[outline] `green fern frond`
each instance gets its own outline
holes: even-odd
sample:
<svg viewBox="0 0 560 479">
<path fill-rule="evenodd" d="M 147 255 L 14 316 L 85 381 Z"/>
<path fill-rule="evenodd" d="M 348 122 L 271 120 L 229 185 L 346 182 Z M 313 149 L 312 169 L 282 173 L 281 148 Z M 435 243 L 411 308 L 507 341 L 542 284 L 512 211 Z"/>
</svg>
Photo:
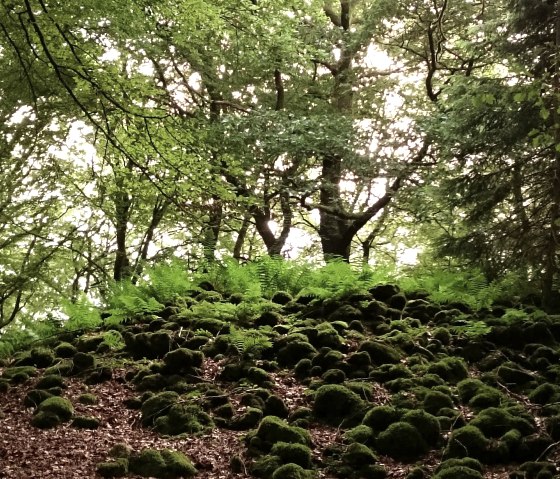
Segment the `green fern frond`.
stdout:
<svg viewBox="0 0 560 479">
<path fill-rule="evenodd" d="M 262 332 L 256 329 L 241 329 L 232 327 L 228 336 L 229 342 L 236 350 L 238 355 L 244 359 L 252 358 L 253 359 L 258 358 L 264 350 L 272 346 L 272 344 L 268 336 Z"/>
</svg>

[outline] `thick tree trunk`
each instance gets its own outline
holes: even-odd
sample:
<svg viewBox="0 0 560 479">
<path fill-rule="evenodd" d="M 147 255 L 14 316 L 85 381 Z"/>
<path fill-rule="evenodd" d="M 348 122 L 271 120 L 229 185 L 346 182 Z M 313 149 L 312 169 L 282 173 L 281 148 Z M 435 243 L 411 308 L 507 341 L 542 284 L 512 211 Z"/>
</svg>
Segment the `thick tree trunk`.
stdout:
<svg viewBox="0 0 560 479">
<path fill-rule="evenodd" d="M 130 218 L 130 212 L 132 205 L 132 199 L 125 187 L 125 179 L 121 176 L 117 176 L 116 181 L 117 191 L 114 196 L 115 212 L 115 219 L 114 223 L 116 231 L 116 239 L 117 247 L 114 264 L 113 273 L 113 278 L 117 281 L 127 278 L 131 276 L 131 265 L 127 250 L 127 244 L 128 222 Z M 126 171 L 131 171 L 133 166 L 131 161 L 127 161 Z"/>
<path fill-rule="evenodd" d="M 213 203 L 210 207 L 209 215 L 209 219 L 204 229 L 203 248 L 204 246 L 204 257 L 207 263 L 213 263 L 216 259 L 215 255 L 222 223 L 223 215 L 223 210 L 222 203 L 218 197 L 214 195 L 213 199 Z"/>
</svg>

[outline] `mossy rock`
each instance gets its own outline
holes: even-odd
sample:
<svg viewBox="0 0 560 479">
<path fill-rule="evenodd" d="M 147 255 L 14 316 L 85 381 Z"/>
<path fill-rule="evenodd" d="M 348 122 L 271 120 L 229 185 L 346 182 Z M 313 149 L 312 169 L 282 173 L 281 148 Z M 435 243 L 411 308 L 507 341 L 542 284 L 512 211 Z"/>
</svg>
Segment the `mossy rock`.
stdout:
<svg viewBox="0 0 560 479">
<path fill-rule="evenodd" d="M 264 415 L 268 415 L 275 416 L 282 418 L 287 418 L 289 414 L 289 410 L 282 398 L 276 395 L 271 395 L 265 400 L 264 411 L 263 409 Z"/>
<path fill-rule="evenodd" d="M 489 388 L 475 395 L 467 404 L 475 411 L 480 411 L 492 407 L 497 407 L 501 405 L 505 400 L 505 396 L 498 391 L 491 388 Z"/>
<path fill-rule="evenodd" d="M 273 445 L 271 450 L 271 454 L 280 457 L 283 464 L 294 463 L 306 469 L 311 468 L 312 454 L 311 449 L 305 445 L 297 443 L 278 442 Z"/>
<path fill-rule="evenodd" d="M 354 442 L 367 445 L 373 445 L 374 443 L 375 435 L 374 430 L 370 427 L 362 424 L 346 431 L 343 436 L 344 440 L 351 443 L 355 443 Z"/>
<path fill-rule="evenodd" d="M 205 429 L 213 427 L 213 422 L 211 418 L 201 407 L 196 404 L 178 403 L 171 406 L 167 413 L 156 418 L 154 422 L 155 429 L 162 434 L 169 435 L 177 435 L 185 433 L 198 433 L 204 431 Z"/>
<path fill-rule="evenodd" d="M 49 398 L 54 396 L 49 391 L 42 389 L 32 389 L 27 392 L 23 402 L 26 407 L 37 407 L 40 403 Z"/>
<path fill-rule="evenodd" d="M 357 351 L 364 351 L 368 353 L 373 365 L 392 364 L 400 363 L 401 355 L 395 348 L 378 341 L 372 341 L 368 340 L 361 343 Z"/>
<path fill-rule="evenodd" d="M 72 404 L 69 400 L 57 396 L 53 396 L 44 400 L 44 401 L 40 403 L 37 410 L 38 412 L 49 413 L 57 415 L 62 421 L 69 421 L 72 417 L 74 411 Z"/>
<path fill-rule="evenodd" d="M 278 468 L 283 465 L 280 457 L 273 455 L 265 455 L 258 458 L 253 464 L 251 468 L 251 475 L 258 477 L 269 478 L 274 472 Z"/>
<path fill-rule="evenodd" d="M 55 356 L 52 350 L 44 347 L 38 347 L 32 349 L 24 354 L 24 355 L 15 361 L 15 366 L 34 366 L 38 368 L 46 368 L 50 366 L 55 360 Z"/>
<path fill-rule="evenodd" d="M 535 427 L 527 419 L 520 417 L 516 417 L 503 408 L 492 407 L 481 411 L 475 418 L 470 421 L 470 425 L 477 427 L 486 437 L 493 438 L 497 438 L 501 436 L 511 429 L 517 429 L 524 435 L 528 435 L 535 431 Z"/>
<path fill-rule="evenodd" d="M 89 405 L 94 405 L 98 403 L 98 398 L 96 395 L 89 393 L 85 393 L 78 396 L 77 401 L 82 404 Z"/>
<path fill-rule="evenodd" d="M 31 420 L 31 425 L 38 428 L 43 429 L 48 429 L 56 427 L 64 422 L 59 416 L 53 413 L 49 412 L 37 411 L 33 416 Z"/>
<path fill-rule="evenodd" d="M 361 398 L 365 401 L 373 401 L 373 388 L 372 383 L 364 381 L 355 381 L 351 380 L 344 382 L 344 386 L 355 393 Z"/>
<path fill-rule="evenodd" d="M 354 320 L 361 320 L 363 317 L 363 313 L 357 308 L 349 304 L 344 304 L 339 307 L 333 312 L 329 316 L 328 318 L 330 322 L 341 321 L 348 323 Z"/>
<path fill-rule="evenodd" d="M 182 453 L 166 449 L 160 451 L 152 449 L 144 449 L 137 455 L 130 456 L 129 463 L 129 470 L 133 473 L 146 477 L 152 477 L 164 479 L 171 479 L 183 477 L 192 477 L 198 472 L 189 459 Z"/>
<path fill-rule="evenodd" d="M 128 474 L 128 459 L 123 459 L 121 458 L 116 460 L 98 463 L 96 468 L 97 472 L 101 477 L 106 478 L 112 478 L 123 477 Z"/>
<path fill-rule="evenodd" d="M 454 357 L 447 357 L 430 365 L 426 371 L 431 374 L 436 374 L 448 383 L 455 384 L 462 380 L 467 378 L 468 372 L 466 365 L 462 359 Z"/>
<path fill-rule="evenodd" d="M 164 331 L 160 331 L 152 333 L 145 333 L 131 334 L 123 331 L 123 337 L 126 346 L 126 350 L 130 352 L 135 359 L 140 359 L 144 358 L 151 359 L 156 359 L 164 357 L 167 353 L 173 349 L 173 341 L 169 333 Z"/>
<path fill-rule="evenodd" d="M 367 412 L 362 421 L 363 424 L 369 427 L 374 431 L 380 432 L 385 430 L 392 424 L 399 421 L 402 416 L 402 412 L 391 406 L 384 405 L 380 406 L 375 406 Z"/>
<path fill-rule="evenodd" d="M 90 369 L 94 368 L 96 361 L 94 356 L 88 353 L 79 352 L 74 355 L 72 360 L 73 362 L 74 372 L 81 372 Z"/>
<path fill-rule="evenodd" d="M 4 369 L 2 373 L 2 378 L 9 380 L 11 383 L 18 384 L 24 382 L 30 378 L 37 375 L 37 368 L 34 366 L 15 366 Z"/>
<path fill-rule="evenodd" d="M 560 388 L 556 385 L 548 383 L 544 383 L 539 386 L 532 391 L 528 394 L 528 398 L 531 402 L 542 405 L 545 405 L 549 403 L 556 402 L 560 399 Z"/>
<path fill-rule="evenodd" d="M 527 384 L 535 380 L 535 376 L 530 372 L 522 369 L 514 363 L 508 363 L 498 367 L 496 370 L 496 373 L 500 380 L 506 384 L 517 389 L 521 389 Z"/>
<path fill-rule="evenodd" d="M 229 429 L 238 430 L 247 430 L 256 427 L 263 418 L 263 412 L 261 409 L 253 407 L 249 407 L 245 412 L 238 416 L 231 419 L 227 425 Z"/>
<path fill-rule="evenodd" d="M 427 452 L 428 446 L 419 431 L 413 426 L 407 422 L 400 421 L 390 425 L 385 431 L 381 432 L 377 438 L 377 449 L 380 453 L 385 454 L 395 459 L 407 461 L 412 460 Z"/>
<path fill-rule="evenodd" d="M 294 373 L 296 378 L 300 380 L 307 378 L 311 376 L 312 364 L 311 359 L 305 358 L 297 362 L 294 368 Z"/>
<path fill-rule="evenodd" d="M 45 368 L 44 375 L 54 375 L 69 376 L 72 372 L 74 366 L 72 360 L 62 360 L 60 361 L 46 369 Z"/>
<path fill-rule="evenodd" d="M 163 366 L 162 372 L 166 374 L 178 374 L 191 372 L 195 369 L 201 367 L 204 359 L 204 354 L 199 351 L 195 351 L 184 348 L 180 348 L 169 352 L 163 357 L 164 368 Z"/>
<path fill-rule="evenodd" d="M 77 348 L 73 345 L 71 343 L 65 342 L 61 342 L 55 347 L 53 351 L 58 358 L 70 358 L 77 352 Z"/>
<path fill-rule="evenodd" d="M 312 479 L 313 475 L 312 471 L 306 470 L 297 464 L 289 463 L 290 464 L 285 464 L 276 469 L 272 475 L 272 479 Z"/>
<path fill-rule="evenodd" d="M 317 390 L 313 406 L 313 412 L 316 417 L 332 425 L 338 426 L 345 422 L 346 427 L 352 424 L 356 425 L 362 420 L 365 409 L 365 403 L 358 395 L 344 386 L 336 384 L 323 385 Z"/>
<path fill-rule="evenodd" d="M 299 443 L 307 446 L 311 446 L 311 437 L 308 431 L 302 428 L 289 425 L 283 420 L 274 416 L 266 416 L 261 421 L 256 431 L 256 435 L 262 442 L 269 451 L 273 444 L 280 442 Z"/>
<path fill-rule="evenodd" d="M 372 287 L 368 291 L 372 296 L 376 300 L 385 302 L 392 296 L 396 294 L 400 293 L 400 289 L 397 285 L 391 284 L 383 284 Z"/>
<path fill-rule="evenodd" d="M 437 446 L 441 439 L 441 428 L 437 417 L 422 410 L 412 410 L 403 415 L 401 420 L 414 426 L 418 431 L 426 443 L 430 446 Z"/>
<path fill-rule="evenodd" d="M 141 408 L 142 416 L 142 424 L 145 426 L 152 426 L 157 418 L 166 415 L 171 408 L 179 399 L 179 394 L 171 391 L 165 391 L 152 396 L 143 403 Z"/>
<path fill-rule="evenodd" d="M 310 359 L 317 354 L 317 350 L 308 341 L 295 340 L 288 343 L 278 351 L 277 358 L 279 365 L 283 367 L 292 367 L 298 363 L 301 360 L 305 358 Z"/>
<path fill-rule="evenodd" d="M 64 388 L 66 387 L 64 381 L 62 377 L 58 375 L 45 375 L 36 383 L 35 388 L 38 389 L 49 389 L 55 387 Z"/>
<path fill-rule="evenodd" d="M 453 408 L 454 406 L 452 398 L 447 394 L 443 392 L 437 390 L 433 390 L 426 393 L 422 402 L 422 407 L 428 412 L 433 415 L 437 415 L 441 409 L 448 408 Z"/>
<path fill-rule="evenodd" d="M 214 335 L 224 335 L 229 334 L 231 330 L 231 326 L 228 322 L 213 318 L 193 318 L 191 326 L 193 330 L 199 329 L 208 331 Z"/>
<path fill-rule="evenodd" d="M 271 379 L 270 375 L 263 369 L 259 367 L 253 366 L 247 369 L 245 375 L 248 380 L 254 384 L 258 385 L 262 385 L 268 383 Z"/>
<path fill-rule="evenodd" d="M 529 461 L 522 464 L 518 469 L 524 473 L 524 479 L 540 479 L 551 478 L 557 474 L 558 474 L 558 468 L 554 463 L 542 461 Z"/>
<path fill-rule="evenodd" d="M 490 442 L 485 436 L 480 429 L 472 425 L 467 425 L 453 431 L 446 449 L 443 455 L 448 458 L 459 458 L 470 457 L 484 461 L 488 456 Z"/>
<path fill-rule="evenodd" d="M 271 302 L 277 304 L 281 305 L 285 305 L 293 301 L 293 298 L 291 294 L 287 292 L 283 291 L 278 291 L 273 294 L 271 298 Z"/>
<path fill-rule="evenodd" d="M 80 429 L 97 429 L 100 425 L 100 421 L 98 418 L 87 416 L 76 416 L 72 421 L 71 426 Z"/>
<path fill-rule="evenodd" d="M 357 469 L 367 465 L 374 464 L 378 461 L 378 459 L 371 449 L 365 445 L 357 442 L 354 442 L 348 446 L 346 450 L 343 454 L 341 458 L 342 462 L 353 467 Z"/>
<path fill-rule="evenodd" d="M 346 379 L 346 375 L 343 370 L 337 369 L 328 369 L 320 378 L 327 384 L 339 384 L 343 383 Z"/>
<path fill-rule="evenodd" d="M 478 471 L 474 469 L 465 466 L 458 465 L 452 466 L 442 469 L 435 474 L 431 479 L 483 479 L 483 475 Z"/>
<path fill-rule="evenodd" d="M 468 403 L 474 396 L 487 387 L 487 385 L 479 379 L 469 378 L 460 381 L 457 385 L 457 390 L 460 400 L 464 403 Z"/>
</svg>

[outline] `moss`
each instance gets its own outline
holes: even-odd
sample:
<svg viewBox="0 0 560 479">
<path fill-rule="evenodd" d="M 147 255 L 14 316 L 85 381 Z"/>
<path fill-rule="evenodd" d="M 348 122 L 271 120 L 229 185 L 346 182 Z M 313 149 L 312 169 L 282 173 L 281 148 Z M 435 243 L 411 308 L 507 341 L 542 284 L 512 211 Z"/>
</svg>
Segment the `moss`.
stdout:
<svg viewBox="0 0 560 479">
<path fill-rule="evenodd" d="M 529 461 L 522 464 L 519 468 L 519 470 L 525 473 L 525 479 L 540 479 L 546 477 L 551 477 L 558 473 L 557 468 L 555 464 L 549 462 L 539 461 Z"/>
<path fill-rule="evenodd" d="M 219 406 L 215 408 L 213 412 L 214 412 L 215 416 L 226 419 L 228 419 L 232 418 L 235 412 L 235 411 L 231 403 L 227 403 Z"/>
<path fill-rule="evenodd" d="M 54 353 L 50 349 L 43 347 L 37 347 L 28 352 L 15 363 L 16 366 L 34 366 L 38 368 L 45 368 L 50 366 L 54 362 L 55 358 Z"/>
<path fill-rule="evenodd" d="M 49 389 L 55 387 L 65 388 L 65 384 L 63 378 L 58 375 L 45 375 L 36 383 L 35 388 L 38 389 Z"/>
<path fill-rule="evenodd" d="M 97 429 L 100 424 L 100 420 L 94 417 L 84 416 L 76 416 L 73 420 L 71 424 L 74 427 L 81 429 Z"/>
<path fill-rule="evenodd" d="M 272 476 L 272 479 L 309 479 L 313 476 L 311 472 L 306 470 L 297 464 L 290 463 L 281 466 L 275 470 Z"/>
<path fill-rule="evenodd" d="M 154 477 L 161 478 L 166 470 L 166 463 L 160 451 L 149 449 L 144 449 L 137 455 L 132 455 L 129 460 L 129 469 L 132 473 L 140 475 L 143 477 Z"/>
<path fill-rule="evenodd" d="M 57 426 L 63 422 L 59 416 L 51 412 L 47 412 L 39 411 L 32 417 L 31 421 L 31 425 L 38 428 L 45 429 L 52 428 Z"/>
<path fill-rule="evenodd" d="M 54 396 L 50 392 L 40 389 L 33 389 L 28 391 L 23 401 L 24 405 L 27 407 L 37 407 L 40 403 L 49 398 Z"/>
<path fill-rule="evenodd" d="M 372 428 L 363 424 L 350 429 L 344 433 L 343 438 L 348 442 L 353 443 L 355 442 L 368 445 L 374 444 L 373 443 L 375 435 Z"/>
<path fill-rule="evenodd" d="M 34 376 L 37 374 L 37 369 L 33 366 L 13 366 L 15 367 L 6 368 L 2 373 L 2 377 L 8 380 L 12 383 L 21 383 Z"/>
<path fill-rule="evenodd" d="M 247 371 L 246 376 L 251 382 L 257 385 L 261 385 L 265 383 L 270 381 L 270 377 L 268 373 L 263 369 L 258 367 L 250 367 Z"/>
<path fill-rule="evenodd" d="M 439 341 L 444 345 L 448 346 L 451 342 L 452 337 L 451 334 L 448 329 L 440 327 L 441 328 L 436 328 L 433 333 L 433 337 Z"/>
<path fill-rule="evenodd" d="M 306 358 L 310 359 L 318 352 L 309 342 L 296 340 L 288 343 L 278 351 L 277 356 L 279 365 L 285 367 L 292 367 L 302 359 Z"/>
<path fill-rule="evenodd" d="M 263 417 L 263 412 L 260 408 L 249 407 L 244 413 L 239 416 L 234 418 L 229 422 L 228 427 L 234 430 L 245 430 L 253 428 L 257 426 Z"/>
<path fill-rule="evenodd" d="M 426 443 L 431 446 L 436 446 L 439 442 L 441 438 L 441 428 L 438 419 L 434 416 L 422 410 L 413 410 L 408 412 L 402 417 L 402 421 L 407 422 L 416 428 Z"/>
<path fill-rule="evenodd" d="M 361 398 L 365 401 L 373 401 L 373 388 L 371 382 L 361 381 L 344 381 L 344 386 L 355 393 Z"/>
<path fill-rule="evenodd" d="M 97 472 L 101 477 L 106 478 L 110 478 L 123 477 L 128 474 L 128 460 L 124 459 L 120 459 L 118 460 L 98 463 L 96 468 Z"/>
<path fill-rule="evenodd" d="M 337 369 L 329 369 L 320 377 L 325 383 L 330 384 L 339 384 L 343 383 L 346 379 L 346 375 L 343 370 Z"/>
<path fill-rule="evenodd" d="M 545 423 L 547 433 L 551 436 L 553 440 L 557 441 L 560 440 L 560 415 L 557 414 L 550 417 L 546 418 Z"/>
<path fill-rule="evenodd" d="M 479 379 L 468 378 L 461 381 L 457 384 L 457 390 L 460 398 L 462 402 L 467 403 L 482 389 L 484 389 L 488 386 Z"/>
<path fill-rule="evenodd" d="M 180 348 L 169 352 L 163 357 L 164 367 L 162 372 L 169 374 L 170 373 L 178 374 L 187 372 L 191 372 L 194 368 L 198 368 L 202 365 L 204 358 L 203 352 L 195 351 L 184 348 Z"/>
<path fill-rule="evenodd" d="M 311 376 L 312 363 L 310 359 L 304 358 L 297 362 L 294 368 L 294 372 L 297 379 L 303 379 L 307 378 Z"/>
<path fill-rule="evenodd" d="M 455 357 L 447 357 L 435 363 L 432 363 L 428 368 L 427 373 L 436 374 L 449 383 L 455 384 L 468 377 L 468 370 L 463 360 Z"/>
<path fill-rule="evenodd" d="M 428 446 L 417 429 L 409 423 L 400 421 L 392 424 L 384 431 L 380 433 L 377 439 L 377 449 L 382 453 L 390 456 L 396 459 L 403 460 L 411 460 L 428 451 Z"/>
<path fill-rule="evenodd" d="M 392 424 L 400 420 L 403 414 L 394 407 L 384 405 L 382 406 L 377 406 L 369 410 L 364 417 L 362 423 L 363 424 L 370 427 L 373 431 L 383 431 Z"/>
<path fill-rule="evenodd" d="M 70 420 L 73 414 L 73 408 L 72 404 L 69 400 L 56 396 L 48 398 L 39 404 L 38 409 L 39 412 L 50 413 L 57 415 L 62 421 L 66 421 Z"/>
<path fill-rule="evenodd" d="M 176 403 L 180 396 L 176 392 L 166 391 L 155 395 L 146 400 L 142 405 L 141 409 L 142 415 L 142 424 L 145 426 L 149 426 L 153 425 L 155 420 L 159 417 L 166 415 L 170 408 Z"/>
<path fill-rule="evenodd" d="M 63 360 L 61 361 L 46 369 L 45 368 L 44 375 L 52 375 L 54 374 L 59 375 L 66 376 L 70 375 L 73 369 L 73 362 L 70 360 Z"/>
<path fill-rule="evenodd" d="M 336 384 L 322 386 L 317 390 L 313 407 L 313 412 L 316 417 L 332 425 L 339 426 L 343 420 L 348 424 L 356 421 L 359 423 L 363 415 L 365 404 L 363 400 L 355 393 L 344 386 Z"/>
<path fill-rule="evenodd" d="M 375 455 L 370 448 L 363 444 L 355 442 L 349 445 L 345 452 L 343 454 L 341 458 L 343 462 L 353 467 L 358 468 L 370 464 L 376 463 L 378 459 Z"/>
<path fill-rule="evenodd" d="M 366 351 L 369 355 L 373 365 L 391 364 L 399 363 L 401 356 L 399 352 L 394 348 L 377 341 L 365 341 L 359 345 L 359 351 Z"/>
<path fill-rule="evenodd" d="M 501 436 L 511 429 L 517 429 L 524 435 L 530 434 L 534 431 L 534 427 L 527 419 L 520 417 L 516 417 L 503 408 L 492 407 L 481 411 L 475 418 L 471 420 L 470 424 L 481 430 L 486 437 L 496 438 Z"/>
<path fill-rule="evenodd" d="M 450 396 L 442 392 L 437 390 L 433 390 L 428 392 L 424 397 L 422 404 L 422 406 L 425 410 L 431 414 L 437 415 L 439 411 L 443 408 L 453 408 L 454 406 L 453 401 Z"/>
<path fill-rule="evenodd" d="M 483 460 L 487 457 L 489 444 L 489 440 L 484 435 L 480 429 L 472 425 L 468 425 L 453 431 L 447 447 L 445 451 L 445 457 L 454 458 L 462 458 L 468 456 L 477 459 Z"/>
<path fill-rule="evenodd" d="M 436 472 L 449 468 L 458 466 L 462 466 L 467 467 L 481 473 L 483 472 L 483 467 L 481 463 L 477 460 L 469 457 L 459 458 L 448 459 L 443 462 L 436 470 Z"/>
<path fill-rule="evenodd" d="M 367 351 L 361 351 L 355 352 L 350 354 L 347 359 L 347 363 L 353 368 L 358 369 L 368 369 L 372 364 L 371 358 Z"/>
<path fill-rule="evenodd" d="M 342 321 L 348 323 L 354 320 L 361 320 L 363 317 L 363 313 L 357 308 L 353 306 L 348 304 L 344 304 L 339 307 L 333 312 L 329 316 L 328 318 L 330 322 L 338 321 Z"/>
<path fill-rule="evenodd" d="M 125 443 L 115 443 L 111 448 L 108 453 L 109 456 L 115 458 L 127 458 L 132 455 L 133 451 L 131 447 Z"/>
<path fill-rule="evenodd" d="M 283 464 L 294 463 L 306 469 L 310 468 L 312 455 L 311 449 L 305 445 L 296 443 L 276 442 L 271 449 L 271 454 L 280 457 Z"/>
<path fill-rule="evenodd" d="M 276 395 L 271 395 L 266 399 L 263 412 L 265 416 L 266 415 L 276 416 L 282 418 L 287 418 L 289 414 L 289 410 L 282 398 Z"/>
<path fill-rule="evenodd" d="M 283 305 L 290 303 L 293 299 L 292 295 L 290 293 L 283 291 L 277 291 L 272 295 L 271 300 L 272 303 Z"/>
<path fill-rule="evenodd" d="M 201 408 L 196 404 L 178 403 L 171 406 L 167 414 L 159 416 L 154 422 L 155 429 L 159 432 L 166 435 L 177 435 L 185 433 L 196 433 L 204 431 L 205 429 L 213 426 L 213 422 L 210 416 Z"/>
<path fill-rule="evenodd" d="M 269 455 L 264 455 L 256 460 L 251 468 L 251 472 L 253 476 L 260 477 L 270 477 L 274 472 L 277 469 L 282 465 L 282 461 L 279 456 Z"/>
<path fill-rule="evenodd" d="M 77 401 L 82 404 L 89 405 L 94 405 L 98 403 L 98 399 L 96 395 L 89 393 L 85 393 L 78 396 Z"/>
<path fill-rule="evenodd" d="M 542 405 L 552 402 L 558 402 L 560 394 L 560 387 L 549 383 L 544 383 L 536 388 L 528 394 L 528 399 L 534 403 Z"/>
<path fill-rule="evenodd" d="M 189 459 L 185 455 L 180 452 L 167 449 L 162 449 L 161 455 L 165 463 L 165 471 L 163 475 L 164 478 L 184 478 L 193 476 L 197 474 L 197 470 Z"/>
<path fill-rule="evenodd" d="M 79 352 L 74 355 L 73 360 L 74 371 L 80 372 L 94 367 L 96 362 L 94 356 L 88 353 Z"/>
<path fill-rule="evenodd" d="M 480 472 L 465 466 L 452 466 L 441 470 L 432 477 L 432 479 L 484 479 Z"/>
<path fill-rule="evenodd" d="M 505 397 L 498 391 L 489 388 L 481 393 L 475 395 L 468 403 L 468 404 L 473 410 L 478 411 L 491 407 L 496 407 L 500 406 Z"/>
<path fill-rule="evenodd" d="M 496 373 L 500 380 L 511 386 L 516 386 L 521 387 L 534 380 L 536 378 L 530 372 L 520 369 L 519 366 L 514 363 L 507 363 L 497 368 Z"/>
<path fill-rule="evenodd" d="M 276 442 L 286 442 L 303 444 L 309 446 L 311 443 L 311 438 L 308 431 L 302 428 L 288 425 L 286 422 L 279 418 L 274 416 L 267 416 L 262 419 L 256 432 L 256 436 L 269 448 Z"/>
</svg>

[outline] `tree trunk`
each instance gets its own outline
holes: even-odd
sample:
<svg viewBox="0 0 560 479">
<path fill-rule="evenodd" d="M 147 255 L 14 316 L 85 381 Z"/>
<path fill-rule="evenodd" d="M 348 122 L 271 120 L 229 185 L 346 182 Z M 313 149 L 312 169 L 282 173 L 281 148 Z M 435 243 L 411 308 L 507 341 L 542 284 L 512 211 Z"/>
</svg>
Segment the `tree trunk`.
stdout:
<svg viewBox="0 0 560 479">
<path fill-rule="evenodd" d="M 222 203 L 218 197 L 214 195 L 213 200 L 213 204 L 208 207 L 210 208 L 209 215 L 209 219 L 204 229 L 203 248 L 204 246 L 204 258 L 208 264 L 213 263 L 216 259 L 215 254 L 218 242 L 223 216 L 223 210 Z"/>
<path fill-rule="evenodd" d="M 127 250 L 127 243 L 128 223 L 130 215 L 130 211 L 132 206 L 132 199 L 126 190 L 124 178 L 121 176 L 116 178 L 116 183 L 117 191 L 114 196 L 115 210 L 115 223 L 117 248 L 115 258 L 113 272 L 113 278 L 117 281 L 127 278 L 131 276 L 131 265 Z M 130 160 L 125 167 L 127 171 L 132 170 L 132 163 Z"/>
</svg>

